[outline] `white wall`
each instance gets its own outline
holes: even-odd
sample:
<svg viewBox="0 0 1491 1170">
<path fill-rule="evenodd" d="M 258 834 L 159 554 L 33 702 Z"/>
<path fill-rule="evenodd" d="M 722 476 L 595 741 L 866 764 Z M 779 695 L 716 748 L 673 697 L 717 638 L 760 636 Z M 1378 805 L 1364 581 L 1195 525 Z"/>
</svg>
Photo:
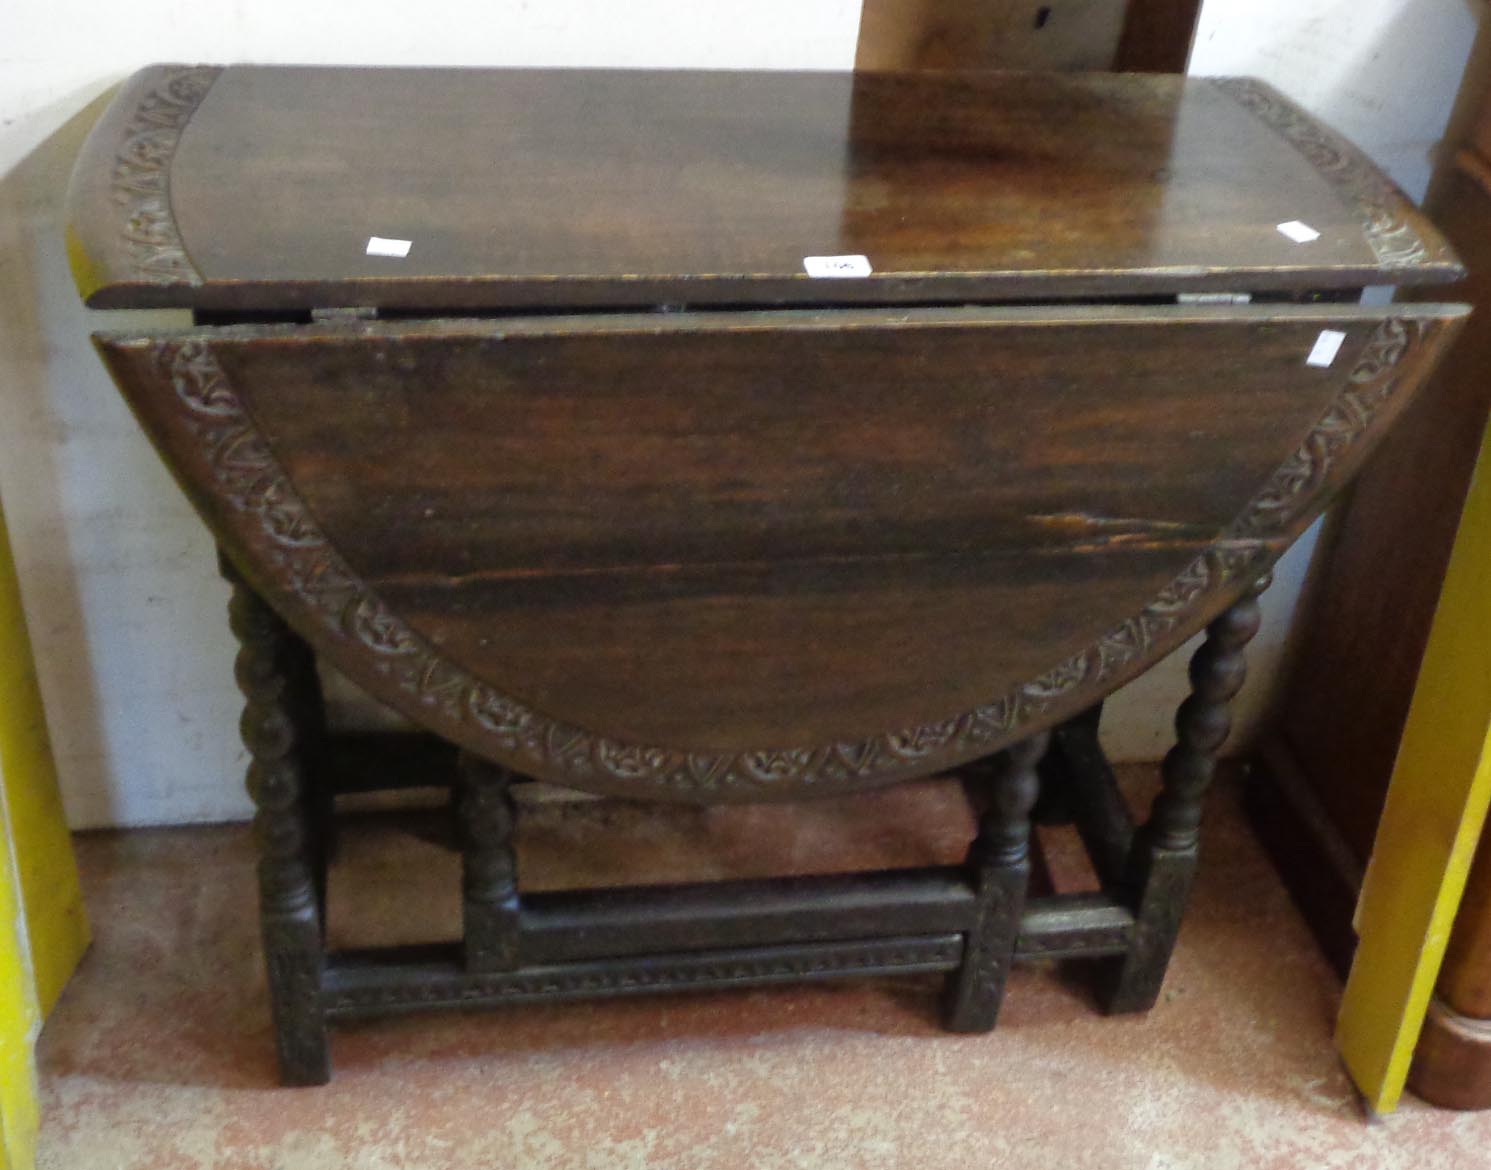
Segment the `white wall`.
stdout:
<svg viewBox="0 0 1491 1170">
<path fill-rule="evenodd" d="M 230 643 L 223 616 L 227 589 L 217 580 L 211 544 L 135 426 L 85 340 L 90 329 L 129 326 L 125 314 L 91 315 L 78 305 L 60 246 L 59 202 L 74 155 L 111 84 L 150 60 L 849 68 L 854 56 L 859 0 L 471 0 L 411 6 L 376 0 L 345 4 L 137 1 L 127 6 L 68 0 L 4 0 L 0 5 L 0 491 L 6 503 L 69 815 L 78 827 L 230 818 L 246 814 Z M 1335 121 L 1417 187 L 1469 42 L 1470 0 L 1207 0 L 1195 64 L 1198 71 L 1260 73 Z M 1103 732 L 1111 750 L 1121 758 L 1156 758 L 1169 743 L 1171 711 L 1185 691 L 1183 654 L 1112 701 Z M 1297 551 L 1282 565 L 1241 712 L 1244 733 L 1265 707 L 1307 555 Z"/>
</svg>

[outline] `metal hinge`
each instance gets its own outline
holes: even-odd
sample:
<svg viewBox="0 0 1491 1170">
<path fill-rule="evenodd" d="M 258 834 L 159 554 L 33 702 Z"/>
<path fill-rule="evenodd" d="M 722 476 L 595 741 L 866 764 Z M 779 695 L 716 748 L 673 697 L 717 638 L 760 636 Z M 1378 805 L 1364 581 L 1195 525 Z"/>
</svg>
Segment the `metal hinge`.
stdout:
<svg viewBox="0 0 1491 1170">
<path fill-rule="evenodd" d="M 311 321 L 316 322 L 341 322 L 361 320 L 375 320 L 378 316 L 378 309 L 371 307 L 332 307 L 330 308 L 312 308 L 311 313 Z"/>
<path fill-rule="evenodd" d="M 1245 305 L 1251 303 L 1252 294 L 1243 292 L 1209 292 L 1205 293 L 1177 293 L 1177 304 L 1184 305 Z"/>
</svg>

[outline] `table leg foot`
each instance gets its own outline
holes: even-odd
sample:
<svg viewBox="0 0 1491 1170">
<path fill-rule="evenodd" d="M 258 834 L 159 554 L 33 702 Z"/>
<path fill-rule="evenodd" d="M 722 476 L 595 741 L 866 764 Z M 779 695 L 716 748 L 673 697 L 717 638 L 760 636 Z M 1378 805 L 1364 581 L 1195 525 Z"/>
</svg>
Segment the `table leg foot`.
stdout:
<svg viewBox="0 0 1491 1170">
<path fill-rule="evenodd" d="M 954 1032 L 982 1032 L 994 1028 L 1019 935 L 1030 873 L 1031 813 L 1039 794 L 1038 766 L 1049 742 L 1049 733 L 1041 732 L 1008 749 L 993 780 L 990 806 L 981 818 L 979 831 L 966 862 L 972 873 L 978 901 L 974 926 L 967 933 L 963 963 L 946 978 L 943 1007 L 944 1027 Z"/>
<path fill-rule="evenodd" d="M 1149 820 L 1135 837 L 1125 883 L 1135 898 L 1135 926 L 1129 952 L 1118 961 L 1105 1006 L 1110 1013 L 1146 1011 L 1157 1001 L 1195 875 L 1202 806 L 1215 772 L 1217 756 L 1230 731 L 1230 703 L 1247 676 L 1244 649 L 1261 625 L 1257 598 L 1270 582 L 1266 576 L 1208 627 L 1206 640 L 1190 661 L 1191 692 L 1176 716 L 1177 741 L 1162 765 L 1162 789 L 1153 806 Z"/>
</svg>

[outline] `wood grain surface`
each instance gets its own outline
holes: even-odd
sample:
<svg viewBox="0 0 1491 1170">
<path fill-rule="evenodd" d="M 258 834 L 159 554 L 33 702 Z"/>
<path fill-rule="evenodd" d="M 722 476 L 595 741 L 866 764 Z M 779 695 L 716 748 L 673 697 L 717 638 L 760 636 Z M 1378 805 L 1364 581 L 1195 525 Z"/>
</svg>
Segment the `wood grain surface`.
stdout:
<svg viewBox="0 0 1491 1170">
<path fill-rule="evenodd" d="M 234 311 L 350 306 L 459 311 L 564 306 L 874 303 L 1130 296 L 1191 290 L 1305 290 L 1448 279 L 1459 269 L 1437 233 L 1361 154 L 1262 84 L 1148 75 L 971 72 L 886 74 L 158 67 L 132 78 L 88 139 L 69 198 L 69 249 L 82 292 L 94 307 L 171 305 Z M 804 274 L 805 256 L 865 255 L 874 273 L 865 279 L 819 280 Z M 371 236 L 410 241 L 406 258 L 366 255 Z M 1291 243 L 1276 226 L 1298 219 L 1322 234 L 1310 244 Z"/>
<path fill-rule="evenodd" d="M 471 744 L 524 770 L 595 788 L 611 781 L 586 771 L 611 748 L 587 748 L 579 776 L 566 735 L 654 754 L 634 786 L 689 787 L 661 762 L 787 754 L 783 793 L 811 776 L 825 788 L 862 786 L 993 748 L 1112 689 L 1201 627 L 1269 565 L 1340 484 L 1397 408 L 1459 309 L 1429 306 L 1393 313 L 1355 308 L 976 309 L 628 315 L 217 328 L 184 335 L 104 339 L 100 346 L 126 394 L 241 567 L 289 619 L 314 615 L 303 635 L 376 696 L 418 717 L 445 703 L 466 733 L 493 702 L 506 712 Z M 1305 364 L 1325 328 L 1346 334 L 1330 369 Z"/>
</svg>

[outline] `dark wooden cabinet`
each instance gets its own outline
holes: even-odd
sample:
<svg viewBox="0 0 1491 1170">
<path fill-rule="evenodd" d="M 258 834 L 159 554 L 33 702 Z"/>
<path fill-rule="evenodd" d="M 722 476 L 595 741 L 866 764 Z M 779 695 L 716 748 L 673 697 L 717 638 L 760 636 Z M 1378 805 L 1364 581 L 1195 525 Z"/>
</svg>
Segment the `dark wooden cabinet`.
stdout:
<svg viewBox="0 0 1491 1170">
<path fill-rule="evenodd" d="M 879 0 L 863 0 L 856 63 L 859 69 L 1000 69 L 1053 70 L 1085 69 L 1174 73 L 1184 73 L 1200 12 L 1199 0 Z"/>
<path fill-rule="evenodd" d="M 1454 303 L 1372 308 L 1346 303 L 1367 283 L 1441 284 L 1461 270 L 1440 236 L 1356 149 L 1258 82 L 1096 74 L 766 74 L 156 67 L 129 83 L 88 141 L 71 189 L 70 252 L 90 306 L 191 308 L 193 326 L 96 335 L 114 379 L 223 547 L 262 833 L 265 940 L 287 1078 L 326 1077 L 325 1020 L 397 1008 L 925 969 L 949 972 L 945 1020 L 959 1031 L 992 1026 L 1010 962 L 1036 954 L 1099 957 L 1111 968 L 1109 1007 L 1142 1010 L 1157 994 L 1193 870 L 1198 817 L 1270 566 L 1347 480 L 1409 402 L 1464 316 Z M 958 769 L 985 798 L 980 830 L 963 867 L 714 888 L 661 888 L 556 899 L 520 896 L 509 841 L 516 776 L 649 801 L 799 799 Z M 451 770 L 466 862 L 465 942 L 434 952 L 326 957 L 320 936 L 325 831 L 346 747 L 322 717 L 317 657 L 464 754 Z M 1129 825 L 1095 745 L 1093 713 L 1105 695 L 1205 628 L 1161 794 L 1146 825 Z M 1028 901 L 1030 820 L 1041 786 L 1062 791 L 1105 879 L 1102 894 Z"/>
</svg>

